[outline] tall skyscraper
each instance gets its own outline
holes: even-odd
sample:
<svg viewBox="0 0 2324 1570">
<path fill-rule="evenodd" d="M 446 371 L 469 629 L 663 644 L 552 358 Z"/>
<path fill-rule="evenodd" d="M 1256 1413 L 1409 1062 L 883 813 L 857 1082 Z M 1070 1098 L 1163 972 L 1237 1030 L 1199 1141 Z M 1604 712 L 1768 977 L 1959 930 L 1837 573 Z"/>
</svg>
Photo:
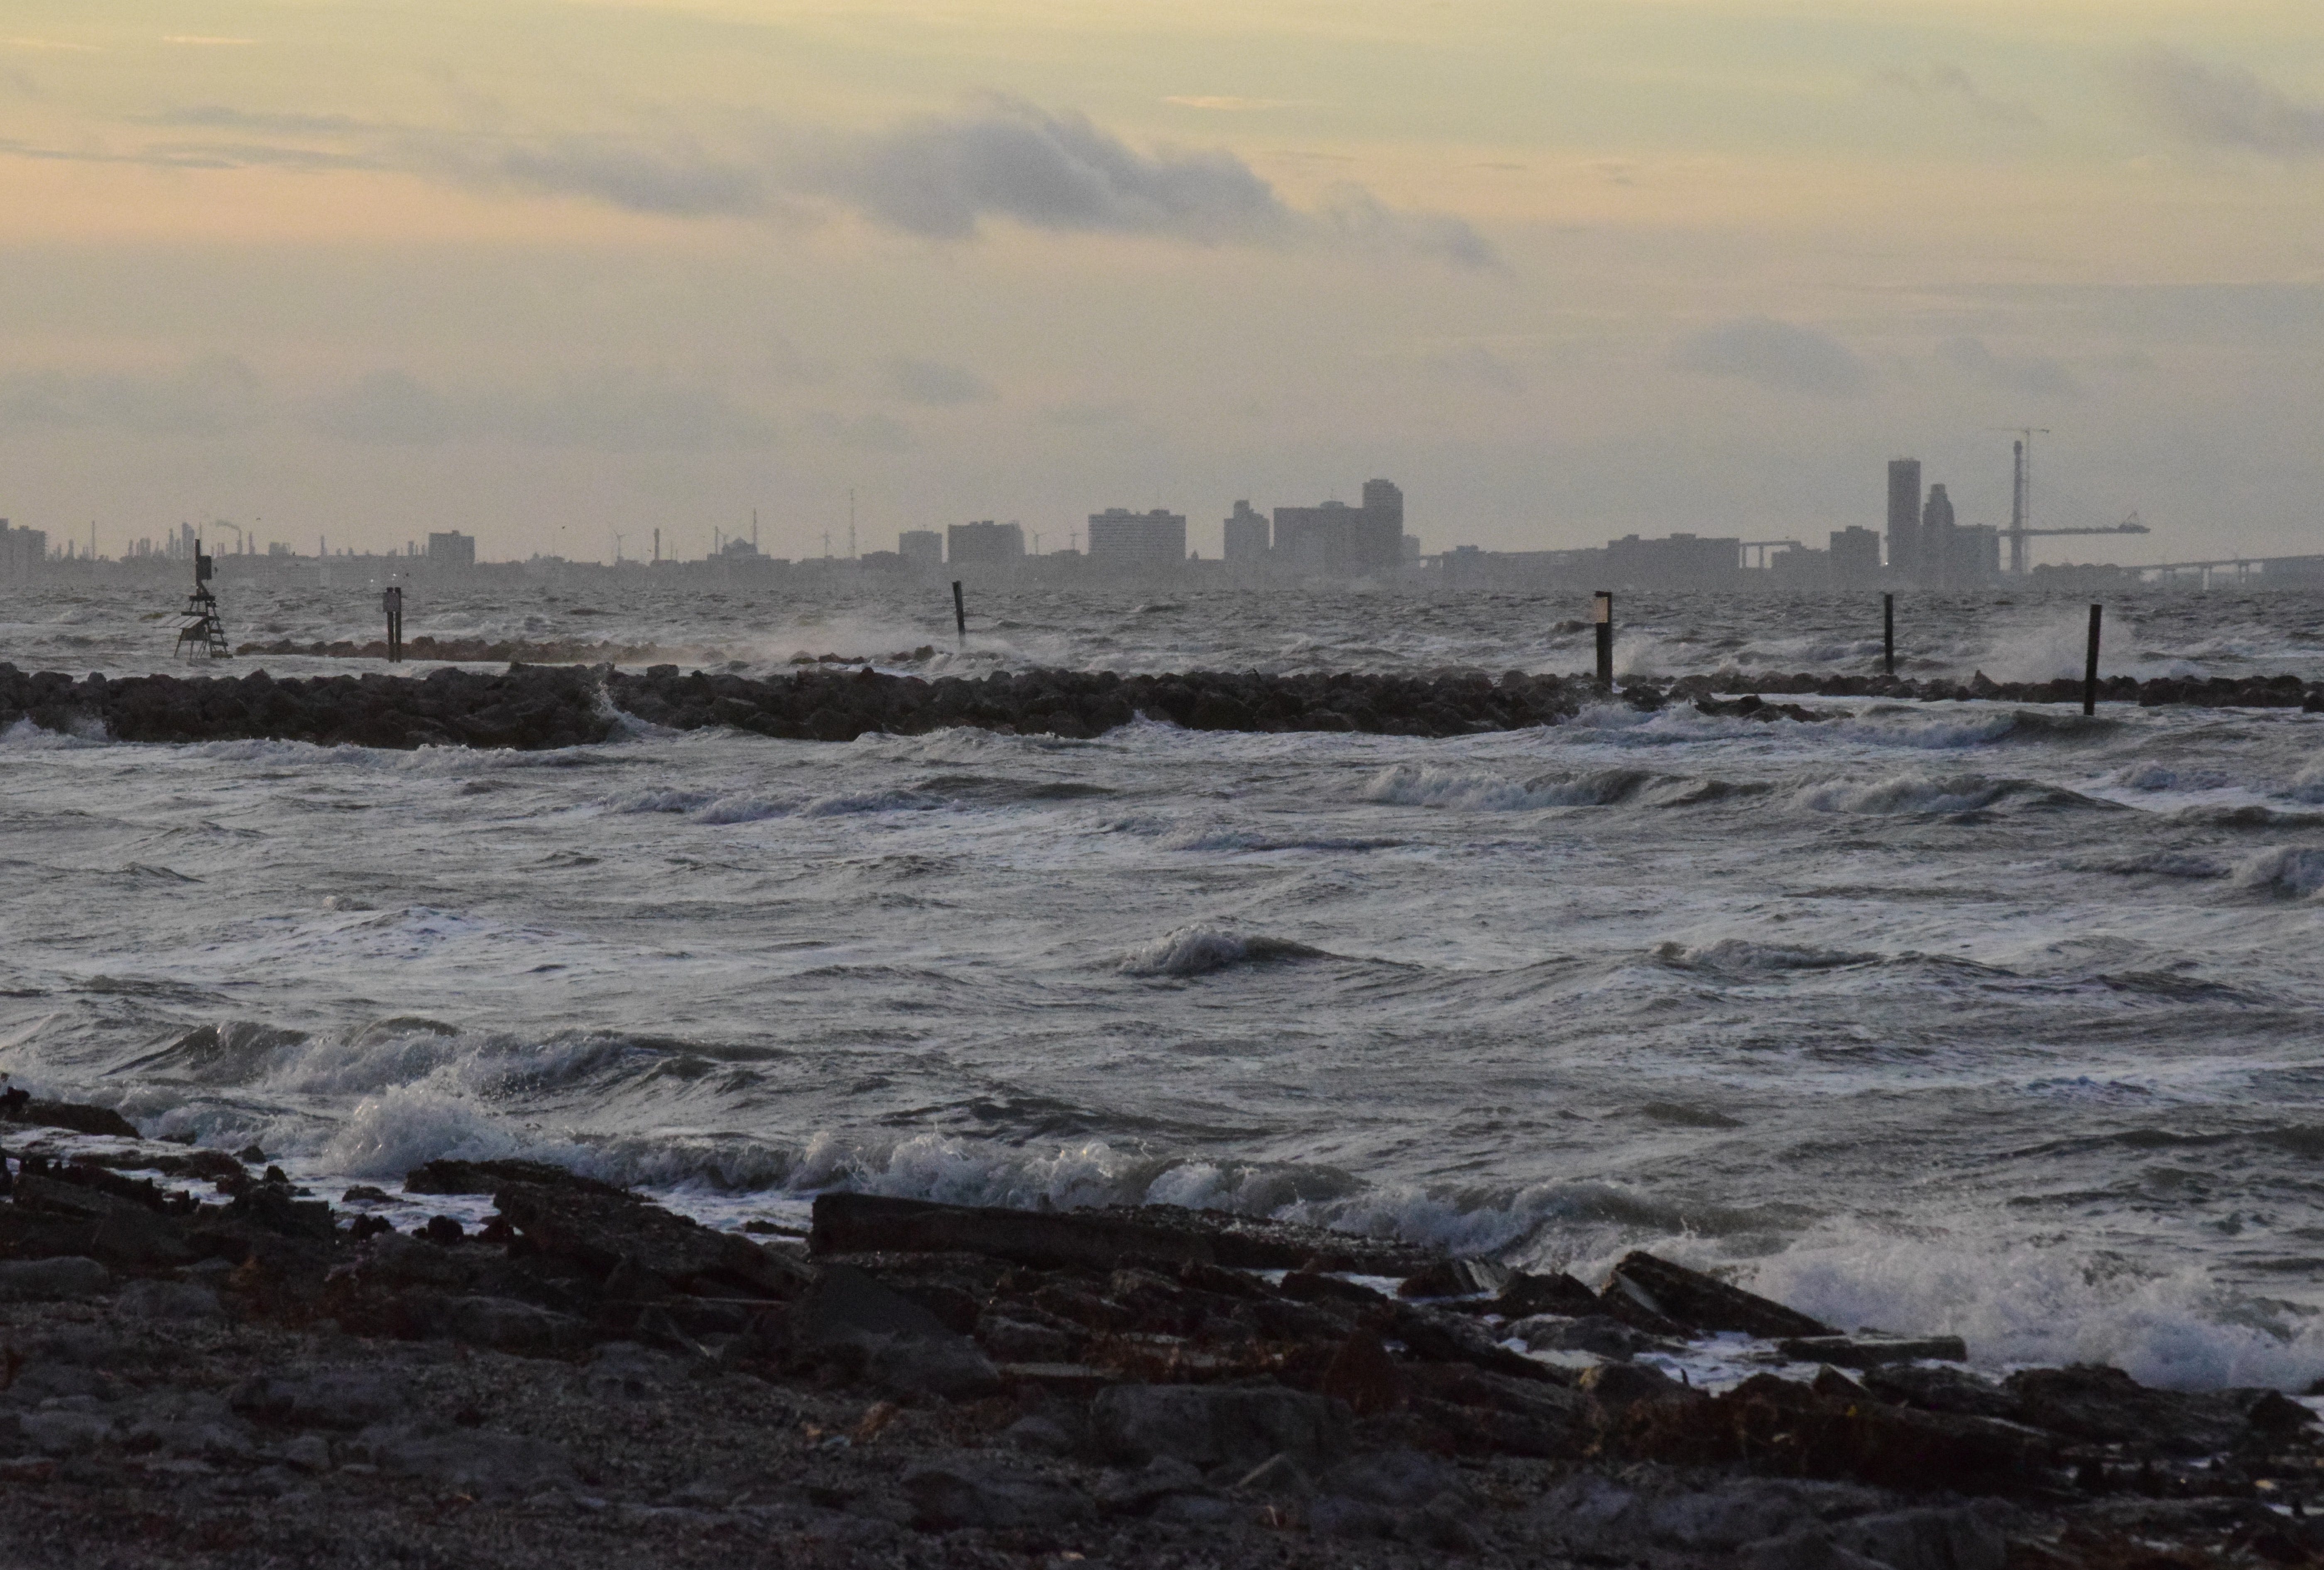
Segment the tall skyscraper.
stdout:
<svg viewBox="0 0 2324 1570">
<path fill-rule="evenodd" d="M 1930 485 L 1921 521 L 1916 573 L 1924 582 L 1958 584 L 1973 576 L 1965 571 L 1957 538 L 1955 512 L 1942 483 Z"/>
<path fill-rule="evenodd" d="M 1235 502 L 1233 513 L 1224 521 L 1223 554 L 1226 561 L 1255 564 L 1265 560 L 1268 556 L 1271 543 L 1271 531 L 1268 517 L 1253 509 L 1247 499 Z"/>
<path fill-rule="evenodd" d="M 1918 459 L 1894 459 L 1888 463 L 1887 523 L 1888 564 L 1892 571 L 1905 575 L 1917 571 L 1921 565 L 1920 538 L 1922 522 L 1921 464 Z"/>
</svg>

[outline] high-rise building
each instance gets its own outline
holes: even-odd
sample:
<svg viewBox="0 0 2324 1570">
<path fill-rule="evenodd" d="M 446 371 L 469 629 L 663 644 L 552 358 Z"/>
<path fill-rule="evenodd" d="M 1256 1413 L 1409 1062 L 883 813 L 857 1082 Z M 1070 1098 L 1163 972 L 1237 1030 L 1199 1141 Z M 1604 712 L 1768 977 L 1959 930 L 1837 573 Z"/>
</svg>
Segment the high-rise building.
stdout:
<svg viewBox="0 0 2324 1570">
<path fill-rule="evenodd" d="M 1830 574 L 1834 586 L 1849 586 L 1868 585 L 1879 579 L 1882 558 L 1880 533 L 1858 526 L 1830 533 Z"/>
<path fill-rule="evenodd" d="M 1888 564 L 1892 571 L 1908 576 L 1921 568 L 1920 537 L 1922 519 L 1922 466 L 1918 459 L 1893 459 L 1888 463 L 1887 519 Z"/>
<path fill-rule="evenodd" d="M 466 570 L 475 566 L 475 539 L 456 531 L 429 533 L 427 559 L 432 568 L 441 570 Z"/>
<path fill-rule="evenodd" d="M 1159 509 L 1139 514 L 1118 507 L 1088 516 L 1088 559 L 1093 566 L 1130 570 L 1173 568 L 1186 559 L 1186 517 Z"/>
<path fill-rule="evenodd" d="M 947 526 L 947 559 L 952 565 L 1011 563 L 1025 556 L 1022 529 L 1017 522 L 1002 524 L 988 520 Z"/>
<path fill-rule="evenodd" d="M 1935 584 L 1951 584 L 1961 580 L 1961 564 L 1956 558 L 1955 515 L 1943 483 L 1930 485 L 1922 513 L 1914 571 L 1922 581 Z"/>
<path fill-rule="evenodd" d="M 1404 499 L 1400 489 L 1389 481 L 1376 479 L 1365 483 L 1361 508 L 1332 500 L 1313 507 L 1275 508 L 1273 524 L 1275 559 L 1305 571 L 1355 576 L 1394 569 L 1404 560 Z"/>
<path fill-rule="evenodd" d="M 1271 540 L 1270 522 L 1266 515 L 1254 510 L 1247 500 L 1238 500 L 1234 504 L 1234 512 L 1224 522 L 1224 558 L 1228 562 L 1255 564 L 1265 560 L 1269 554 Z"/>
<path fill-rule="evenodd" d="M 906 531 L 899 534 L 899 553 L 906 563 L 917 566 L 940 566 L 944 559 L 944 538 L 938 531 L 932 530 Z"/>
<path fill-rule="evenodd" d="M 0 519 L 0 581 L 27 581 L 34 577 L 46 557 L 47 539 L 45 531 L 28 528 L 12 528 L 6 519 Z"/>
</svg>

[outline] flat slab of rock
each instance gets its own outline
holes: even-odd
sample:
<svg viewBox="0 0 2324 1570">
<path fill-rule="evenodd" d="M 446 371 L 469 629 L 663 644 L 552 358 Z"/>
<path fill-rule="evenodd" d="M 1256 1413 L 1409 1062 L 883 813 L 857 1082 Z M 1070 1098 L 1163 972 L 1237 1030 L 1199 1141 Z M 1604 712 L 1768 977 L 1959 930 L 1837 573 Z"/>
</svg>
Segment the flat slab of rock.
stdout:
<svg viewBox="0 0 2324 1570">
<path fill-rule="evenodd" d="M 1615 1267 L 1604 1289 L 1607 1298 L 1620 1294 L 1648 1312 L 1679 1325 L 1700 1332 L 1734 1332 L 1767 1338 L 1841 1338 L 1838 1330 L 1785 1306 L 1643 1251 L 1632 1251 Z"/>
<path fill-rule="evenodd" d="M 1957 1336 L 1941 1335 L 1923 1337 L 1854 1336 L 1816 1336 L 1790 1338 L 1780 1342 L 1780 1351 L 1794 1360 L 1856 1369 L 1868 1369 L 1920 1361 L 1966 1362 L 1968 1355 L 1965 1341 Z"/>
<path fill-rule="evenodd" d="M 620 1267 L 659 1279 L 676 1290 L 703 1296 L 735 1296 L 788 1300 L 812 1285 L 812 1276 L 802 1265 L 738 1235 L 718 1232 L 623 1193 L 517 1183 L 499 1188 L 494 1196 L 498 1212 L 536 1251 L 567 1260 L 603 1279 Z"/>
<path fill-rule="evenodd" d="M 1407 1245 L 1313 1228 L 1166 1206 L 1047 1213 L 954 1205 L 885 1196 L 834 1192 L 818 1196 L 808 1246 L 815 1255 L 967 1251 L 1042 1269 L 1083 1268 L 1110 1271 L 1130 1263 L 1175 1270 L 1190 1263 L 1250 1270 L 1296 1270 L 1307 1267 L 1398 1277 L 1413 1274 L 1435 1261 L 1435 1255 Z"/>
</svg>

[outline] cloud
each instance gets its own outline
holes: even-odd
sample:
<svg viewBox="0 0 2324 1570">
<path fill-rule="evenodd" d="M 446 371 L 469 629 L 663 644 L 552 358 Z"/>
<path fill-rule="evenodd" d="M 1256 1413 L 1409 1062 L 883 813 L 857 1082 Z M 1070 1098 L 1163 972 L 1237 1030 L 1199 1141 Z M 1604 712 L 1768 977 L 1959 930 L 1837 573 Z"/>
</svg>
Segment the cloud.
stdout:
<svg viewBox="0 0 2324 1570">
<path fill-rule="evenodd" d="M 1167 96 L 1161 101 L 1171 106 L 1210 111 L 1242 112 L 1268 110 L 1304 105 L 1308 101 L 1249 97 L 1231 96 Z"/>
<path fill-rule="evenodd" d="M 1267 181 L 1225 151 L 1163 150 L 1142 155 L 1078 113 L 1051 115 L 1013 99 L 995 99 L 977 114 L 916 118 L 885 132 L 835 142 L 800 170 L 804 182 L 893 227 L 934 238 L 960 239 L 973 236 L 986 219 L 1003 218 L 1041 229 L 1163 235 L 1205 243 L 1279 239 L 1297 226 L 1297 217 Z"/>
<path fill-rule="evenodd" d="M 2252 150 L 2284 159 L 2324 152 L 2324 103 L 2295 97 L 2239 66 L 2209 67 L 2190 57 L 2158 45 L 2134 58 L 2123 69 L 2123 83 L 2135 107 L 2153 124 L 2193 144 Z"/>
<path fill-rule="evenodd" d="M 1499 264 L 1490 245 L 1463 220 L 1449 215 L 1390 208 L 1361 186 L 1343 183 L 1333 187 L 1318 218 L 1326 230 L 1340 240 L 1367 251 L 1433 255 L 1470 268 L 1490 268 Z"/>
<path fill-rule="evenodd" d="M 1962 335 L 1939 345 L 1938 356 L 1957 370 L 1999 388 L 2040 397 L 2080 397 L 2082 388 L 2075 377 L 2058 361 L 2041 356 L 1997 356 L 1977 337 Z"/>
<path fill-rule="evenodd" d="M 717 147 L 687 135 L 528 134 L 381 126 L 337 114 L 254 112 L 213 104 L 171 109 L 143 124 L 235 132 L 250 138 L 327 136 L 352 143 L 352 150 L 327 153 L 243 142 L 230 146 L 69 152 L 0 143 L 17 155 L 227 168 L 268 162 L 392 168 L 473 189 L 588 200 L 629 212 L 683 219 L 729 218 L 799 226 L 835 210 L 930 241 L 970 242 L 996 222 L 1047 232 L 1143 236 L 1195 244 L 1314 248 L 1431 257 L 1473 268 L 1497 265 L 1492 246 L 1465 221 L 1451 214 L 1393 208 L 1357 184 L 1336 185 L 1314 209 L 1296 207 L 1238 156 L 1222 149 L 1135 148 L 1077 112 L 1048 112 L 1018 99 L 991 97 L 958 114 L 919 115 L 875 131 L 841 132 L 770 126 Z"/>
<path fill-rule="evenodd" d="M 908 357 L 890 358 L 881 368 L 881 385 L 890 395 L 911 402 L 931 406 L 949 406 L 992 399 L 997 394 L 982 378 L 964 367 Z"/>
<path fill-rule="evenodd" d="M 143 119 L 140 123 L 163 126 L 236 131 L 247 133 L 301 135 L 354 134 L 379 129 L 375 125 L 344 115 L 253 113 L 218 105 L 197 105 L 169 109 Z"/>
<path fill-rule="evenodd" d="M 1985 93 L 1961 67 L 1947 63 L 1936 63 L 1918 71 L 1899 68 L 1885 71 L 1875 79 L 1877 86 L 1902 90 L 1924 102 L 1950 102 L 1965 107 L 1978 118 L 1996 125 L 2031 128 L 2044 124 L 2042 115 L 2022 100 L 1992 97 Z"/>
<path fill-rule="evenodd" d="M 764 363 L 765 371 L 776 381 L 788 385 L 810 386 L 828 384 L 836 378 L 837 369 L 830 360 L 804 351 L 784 334 L 777 333 L 770 339 Z"/>
<path fill-rule="evenodd" d="M 1525 392 L 1527 384 L 1519 370 L 1480 344 L 1461 345 L 1425 357 L 1424 364 L 1430 369 L 1451 379 L 1473 383 L 1502 393 L 1516 394 Z"/>
<path fill-rule="evenodd" d="M 1090 402 L 1083 401 L 1054 406 L 1044 411 L 1042 417 L 1049 424 L 1075 429 L 1095 429 L 1120 424 L 1133 417 L 1138 406 L 1130 402 Z"/>
<path fill-rule="evenodd" d="M 806 416 L 804 423 L 810 432 L 836 446 L 879 452 L 902 452 L 917 445 L 911 428 L 888 416 L 875 411 L 851 418 L 828 411 L 817 411 Z"/>
<path fill-rule="evenodd" d="M 255 373 L 239 358 L 221 354 L 201 356 L 175 374 L 150 377 L 114 374 L 76 376 L 54 370 L 0 376 L 0 428 L 41 426 L 113 429 L 144 437 L 212 437 L 238 433 L 258 424 L 267 414 L 263 385 Z"/>
<path fill-rule="evenodd" d="M 601 138 L 566 137 L 495 147 L 465 139 L 436 139 L 413 142 L 414 160 L 427 171 L 446 174 L 471 185 L 511 189 L 536 195 L 578 197 L 636 213 L 676 217 L 769 217 L 781 213 L 763 172 L 738 161 L 715 156 L 687 142 L 652 148 Z"/>
<path fill-rule="evenodd" d="M 1678 369 L 1742 379 L 1773 390 L 1837 396 L 1858 391 L 1869 383 L 1871 375 L 1864 362 L 1836 340 L 1821 333 L 1766 318 L 1746 318 L 1725 322 L 1690 336 L 1676 346 L 1670 362 Z"/>
<path fill-rule="evenodd" d="M 317 431 L 342 440 L 366 445 L 429 446 L 456 442 L 500 441 L 520 446 L 586 448 L 604 451 L 756 449 L 774 445 L 772 424 L 711 387 L 652 381 L 619 369 L 567 377 L 545 389 L 475 388 L 456 392 L 439 392 L 402 371 L 375 371 L 311 406 L 309 421 Z"/>
</svg>

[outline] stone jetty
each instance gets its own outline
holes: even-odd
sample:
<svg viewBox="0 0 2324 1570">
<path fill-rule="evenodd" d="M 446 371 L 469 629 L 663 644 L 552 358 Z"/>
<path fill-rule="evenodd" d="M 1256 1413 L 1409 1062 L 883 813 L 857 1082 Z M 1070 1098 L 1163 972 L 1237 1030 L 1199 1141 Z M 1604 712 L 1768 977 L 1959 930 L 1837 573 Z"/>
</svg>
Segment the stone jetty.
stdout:
<svg viewBox="0 0 2324 1570">
<path fill-rule="evenodd" d="M 1559 725 L 1591 705 L 1612 701 L 1646 711 L 1685 703 L 1713 715 L 1815 722 L 1849 710 L 1770 701 L 1766 695 L 1930 702 L 1975 699 L 2049 706 L 2080 702 L 2079 682 L 2005 683 L 1757 672 L 1624 681 L 1609 695 L 1584 678 L 1452 670 L 1426 674 L 1198 672 L 1128 675 L 1047 670 L 932 679 L 817 663 L 791 674 L 762 679 L 659 665 L 640 672 L 606 665 L 512 665 L 496 673 L 442 665 L 421 677 L 383 673 L 277 679 L 260 670 L 243 676 L 84 678 L 0 666 L 0 730 L 25 720 L 49 730 L 133 742 L 180 743 L 257 738 L 393 748 L 446 745 L 540 749 L 598 743 L 621 733 L 626 719 L 683 731 L 721 726 L 787 740 L 848 741 L 867 733 L 917 734 L 956 726 L 1085 740 L 1143 716 L 1199 730 L 1243 732 L 1334 731 L 1434 737 Z M 2282 676 L 2201 681 L 2115 678 L 2099 685 L 2103 703 L 2324 709 L 2324 688 Z"/>
</svg>

